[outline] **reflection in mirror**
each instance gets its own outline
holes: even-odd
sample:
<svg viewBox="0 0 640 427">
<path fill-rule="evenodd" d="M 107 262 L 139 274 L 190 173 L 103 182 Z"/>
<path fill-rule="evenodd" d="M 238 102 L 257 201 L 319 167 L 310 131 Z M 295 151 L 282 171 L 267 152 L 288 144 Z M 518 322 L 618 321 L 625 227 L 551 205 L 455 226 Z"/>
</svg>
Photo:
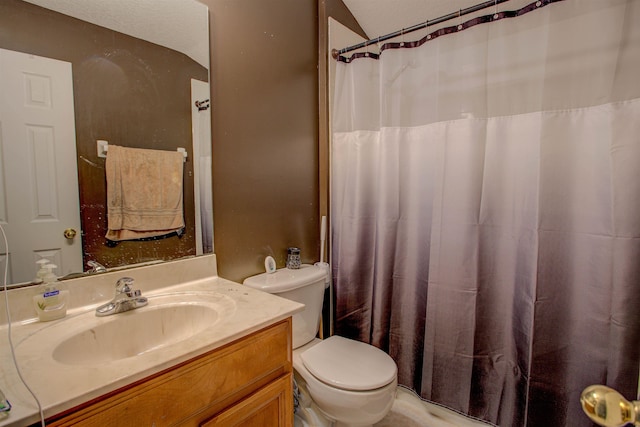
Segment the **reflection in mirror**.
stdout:
<svg viewBox="0 0 640 427">
<path fill-rule="evenodd" d="M 0 118 L 0 220 L 9 240 L 9 275 L 11 283 L 30 282 L 35 276 L 37 260 L 46 258 L 58 266 L 57 275 L 65 276 L 92 269 L 87 262 L 94 261 L 108 268 L 172 259 L 212 252 L 211 161 L 208 52 L 208 9 L 196 0 L 132 0 L 122 1 L 84 0 L 1 0 L 0 8 L 0 82 Z M 187 155 L 183 173 L 183 209 L 185 225 L 183 232 L 153 239 L 113 242 L 106 240 L 107 225 L 105 159 L 98 156 L 97 140 L 124 147 L 174 151 L 179 147 L 186 147 Z"/>
</svg>

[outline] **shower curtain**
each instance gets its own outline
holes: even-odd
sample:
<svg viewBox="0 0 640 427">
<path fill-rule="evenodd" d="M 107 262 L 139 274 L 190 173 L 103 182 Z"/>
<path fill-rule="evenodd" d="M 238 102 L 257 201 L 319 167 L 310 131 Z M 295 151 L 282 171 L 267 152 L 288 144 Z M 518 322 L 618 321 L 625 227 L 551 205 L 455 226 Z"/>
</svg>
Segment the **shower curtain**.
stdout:
<svg viewBox="0 0 640 427">
<path fill-rule="evenodd" d="M 591 426 L 580 407 L 579 394 L 589 384 L 607 384 L 633 400 L 637 391 L 640 355 L 640 0 L 563 0 L 515 18 L 506 18 L 428 40 L 421 47 L 384 50 L 378 61 L 367 57 L 338 65 L 332 120 L 332 270 L 336 295 L 336 333 L 377 345 L 397 361 L 399 382 L 416 390 L 424 398 L 501 426 Z"/>
</svg>

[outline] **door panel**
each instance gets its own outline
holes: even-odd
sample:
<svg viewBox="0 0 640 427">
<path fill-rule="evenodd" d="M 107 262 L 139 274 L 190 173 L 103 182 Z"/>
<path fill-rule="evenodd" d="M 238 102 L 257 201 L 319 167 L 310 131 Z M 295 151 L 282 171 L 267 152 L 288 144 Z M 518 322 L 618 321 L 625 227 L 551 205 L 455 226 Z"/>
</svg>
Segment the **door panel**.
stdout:
<svg viewBox="0 0 640 427">
<path fill-rule="evenodd" d="M 62 275 L 82 270 L 82 248 L 79 211 L 72 73 L 71 63 L 7 50 L 0 49 L 0 166 L 1 170 L 0 193 L 0 220 L 6 232 L 9 243 L 11 282 L 23 282 L 32 280 L 35 275 L 35 260 L 47 258 L 58 266 L 57 274 Z M 78 232 L 73 240 L 65 238 L 63 232 L 70 227 Z M 3 247 L 0 252 L 6 253 Z"/>
</svg>

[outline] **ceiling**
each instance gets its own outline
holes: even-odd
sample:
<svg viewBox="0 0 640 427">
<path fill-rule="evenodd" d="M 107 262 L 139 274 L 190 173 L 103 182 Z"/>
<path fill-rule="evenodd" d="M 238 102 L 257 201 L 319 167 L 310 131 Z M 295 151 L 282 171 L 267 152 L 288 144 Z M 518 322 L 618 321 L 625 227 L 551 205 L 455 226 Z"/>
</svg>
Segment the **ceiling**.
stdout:
<svg viewBox="0 0 640 427">
<path fill-rule="evenodd" d="M 343 0 L 362 28 L 371 39 L 422 23 L 483 2 L 483 0 Z M 498 10 L 513 9 L 513 7 L 503 4 L 498 6 Z M 475 15 L 492 13 L 491 9 L 485 10 Z M 521 0 L 514 3 L 522 4 Z"/>
<path fill-rule="evenodd" d="M 171 0 L 83 0 L 26 0 L 26 1 L 140 38 L 183 52 L 208 68 L 208 39 L 204 40 L 200 37 L 195 38 L 184 29 L 195 30 L 197 34 L 208 31 L 208 21 L 205 6 L 196 1 Z M 343 0 L 362 28 L 371 39 L 391 33 L 483 2 L 483 0 Z M 508 5 L 512 3 L 524 4 L 532 0 L 499 0 L 509 2 L 498 5 L 498 10 L 513 9 L 518 7 Z M 486 9 L 475 14 L 491 13 L 491 9 Z"/>
<path fill-rule="evenodd" d="M 206 6 L 196 1 L 173 0 L 56 0 L 24 0 L 26 1 L 76 18 L 161 45 L 183 53 L 190 57 L 205 67 L 209 68 L 208 15 Z"/>
</svg>

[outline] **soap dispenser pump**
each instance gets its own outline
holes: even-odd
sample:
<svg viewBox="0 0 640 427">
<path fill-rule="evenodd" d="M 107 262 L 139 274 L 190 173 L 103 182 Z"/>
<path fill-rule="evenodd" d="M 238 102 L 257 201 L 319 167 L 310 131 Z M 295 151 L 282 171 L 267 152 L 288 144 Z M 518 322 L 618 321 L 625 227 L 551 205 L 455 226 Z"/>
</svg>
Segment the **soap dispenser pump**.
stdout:
<svg viewBox="0 0 640 427">
<path fill-rule="evenodd" d="M 51 262 L 48 260 L 43 258 L 37 261 L 36 262 L 38 268 L 37 269 L 36 277 L 33 281 L 34 284 L 39 284 L 44 283 L 44 279 L 46 275 L 47 275 L 49 271 L 50 270 L 45 267 Z"/>
<path fill-rule="evenodd" d="M 47 321 L 59 319 L 66 316 L 67 307 L 68 291 L 64 290 L 62 291 L 57 288 L 58 282 L 56 275 L 52 272 L 57 266 L 53 264 L 45 264 L 43 267 L 46 271 L 43 277 L 43 283 L 40 288 L 39 293 L 33 297 L 34 306 L 40 321 Z"/>
</svg>

